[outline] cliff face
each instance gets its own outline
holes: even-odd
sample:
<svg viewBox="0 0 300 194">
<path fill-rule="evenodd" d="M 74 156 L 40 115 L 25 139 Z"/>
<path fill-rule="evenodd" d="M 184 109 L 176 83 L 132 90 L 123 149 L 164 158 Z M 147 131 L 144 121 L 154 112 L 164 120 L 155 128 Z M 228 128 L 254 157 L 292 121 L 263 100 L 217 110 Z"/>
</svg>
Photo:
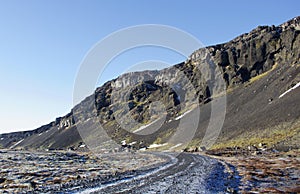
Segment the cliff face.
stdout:
<svg viewBox="0 0 300 194">
<path fill-rule="evenodd" d="M 289 61 L 291 65 L 297 63 L 299 59 L 299 32 L 300 28 L 299 23 L 299 17 L 298 17 L 277 27 L 273 26 L 260 26 L 249 33 L 242 35 L 227 43 L 209 47 L 208 48 L 211 54 L 215 58 L 215 63 L 221 67 L 224 73 L 224 78 L 229 86 L 249 81 L 250 79 L 271 69 L 275 63 L 284 63 Z M 195 59 L 197 52 L 191 56 Z"/>
<path fill-rule="evenodd" d="M 93 137 L 101 124 L 109 137 L 119 142 L 125 139 L 129 141 L 137 141 L 136 148 L 151 145 L 159 136 L 162 144 L 173 134 L 174 127 L 179 124 L 175 118 L 193 108 L 195 100 L 200 103 L 205 111 L 210 102 L 218 92 L 212 90 L 213 77 L 205 75 L 203 69 L 207 68 L 211 75 L 220 74 L 224 81 L 226 88 L 230 89 L 228 105 L 230 112 L 227 112 L 227 118 L 235 119 L 233 107 L 243 109 L 244 101 L 240 102 L 237 98 L 252 102 L 252 97 L 249 91 L 261 85 L 270 85 L 270 79 L 276 84 L 281 78 L 286 81 L 276 85 L 278 91 L 287 90 L 300 81 L 299 75 L 300 41 L 300 16 L 278 26 L 261 26 L 226 43 L 199 49 L 193 53 L 187 61 L 160 71 L 151 71 L 137 72 L 125 74 L 116 79 L 112 80 L 97 88 L 95 92 L 73 108 L 71 112 L 62 118 L 58 118 L 53 122 L 32 131 L 10 133 L 0 135 L 2 147 L 13 148 L 19 147 L 26 148 L 58 149 L 72 147 L 77 148 L 83 143 L 77 129 L 84 129 L 88 139 L 96 138 L 103 143 L 109 140 L 101 136 Z M 153 123 L 164 115 L 165 120 L 160 129 L 145 139 L 139 134 L 133 132 L 138 130 L 141 126 Z M 205 126 L 206 120 L 201 119 L 195 138 L 203 137 L 203 130 L 201 126 Z M 191 90 L 195 90 L 196 97 L 182 95 Z M 229 126 L 235 128 L 225 122 L 223 132 L 228 131 Z M 247 117 L 250 113 L 240 112 L 241 117 Z M 265 93 L 260 91 L 267 99 L 272 92 Z M 291 119 L 298 119 L 299 115 L 294 113 Z M 256 129 L 260 126 L 253 125 L 247 129 Z M 129 117 L 136 122 L 126 123 Z M 227 123 L 236 123 L 229 119 Z M 160 112 L 163 105 L 165 112 Z M 217 64 L 212 68 L 211 63 Z M 277 106 L 284 106 L 283 102 Z M 124 125 L 128 130 L 123 130 Z M 265 127 L 264 121 L 261 127 Z M 263 114 L 267 112 L 263 112 L 256 115 Z M 209 109 L 208 111 L 204 115 L 209 114 Z M 222 133 L 225 139 L 226 134 Z M 237 103 L 241 107 L 236 107 Z M 243 128 L 239 130 L 247 130 Z"/>
</svg>

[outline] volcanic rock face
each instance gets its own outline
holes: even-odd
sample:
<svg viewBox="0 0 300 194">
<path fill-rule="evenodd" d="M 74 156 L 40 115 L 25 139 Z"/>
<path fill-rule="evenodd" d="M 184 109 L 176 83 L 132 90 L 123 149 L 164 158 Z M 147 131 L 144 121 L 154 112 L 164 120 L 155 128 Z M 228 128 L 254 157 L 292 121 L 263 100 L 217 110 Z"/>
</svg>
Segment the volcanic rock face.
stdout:
<svg viewBox="0 0 300 194">
<path fill-rule="evenodd" d="M 289 62 L 291 65 L 299 62 L 299 17 L 277 27 L 273 26 L 260 26 L 249 33 L 244 34 L 236 38 L 228 43 L 209 47 L 207 48 L 213 57 L 216 64 L 221 67 L 224 73 L 224 78 L 228 85 L 234 85 L 248 81 L 252 78 L 272 68 L 275 63 L 284 63 Z M 193 59 L 197 59 L 197 51 L 192 56 Z"/>
<path fill-rule="evenodd" d="M 119 142 L 125 139 L 138 141 L 137 148 L 152 144 L 159 136 L 166 140 L 171 136 L 174 126 L 166 122 L 161 129 L 145 140 L 132 132 L 144 124 L 150 123 L 157 119 L 164 114 L 167 121 L 192 108 L 195 100 L 201 104 L 208 104 L 221 90 L 215 89 L 216 76 L 221 76 L 227 88 L 245 87 L 255 79 L 274 70 L 278 67 L 287 69 L 290 75 L 294 75 L 292 80 L 280 86 L 282 91 L 289 88 L 291 83 L 300 82 L 298 74 L 299 70 L 300 46 L 300 16 L 278 26 L 261 26 L 226 43 L 199 49 L 193 53 L 187 61 L 160 71 L 151 71 L 137 72 L 125 74 L 114 80 L 108 82 L 96 89 L 95 93 L 76 105 L 69 114 L 35 130 L 31 131 L 2 134 L 0 142 L 2 146 L 7 148 L 11 147 L 53 149 L 72 147 L 76 148 L 83 143 L 81 137 L 76 129 L 79 127 L 84 129 L 91 139 L 94 133 L 101 125 L 110 137 Z M 187 95 L 187 91 L 195 91 L 196 97 Z M 130 118 L 136 122 L 127 123 L 125 118 Z M 103 142 L 109 140 L 94 136 Z M 126 130 L 122 129 L 123 124 L 130 128 Z M 246 100 L 252 96 L 246 96 Z M 278 80 L 281 75 L 277 74 Z M 199 136 L 203 133 L 198 131 Z M 160 104 L 153 103 L 158 101 Z M 120 127 L 120 119 L 122 122 Z"/>
</svg>

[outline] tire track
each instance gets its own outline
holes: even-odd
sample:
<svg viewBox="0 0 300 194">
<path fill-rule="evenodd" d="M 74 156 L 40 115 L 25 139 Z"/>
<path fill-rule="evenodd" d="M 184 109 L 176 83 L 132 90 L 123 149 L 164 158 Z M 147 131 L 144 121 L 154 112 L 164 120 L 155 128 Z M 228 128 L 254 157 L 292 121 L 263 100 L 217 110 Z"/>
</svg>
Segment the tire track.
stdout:
<svg viewBox="0 0 300 194">
<path fill-rule="evenodd" d="M 186 153 L 182 153 L 175 157 L 175 153 L 153 153 L 171 158 L 169 162 L 162 166 L 149 172 L 131 178 L 118 180 L 112 183 L 100 185 L 99 187 L 85 190 L 85 191 L 79 193 L 120 193 L 118 194 L 127 193 L 217 193 L 225 193 L 228 182 L 227 177 L 229 176 L 223 171 L 224 166 L 216 160 L 205 156 Z"/>
</svg>

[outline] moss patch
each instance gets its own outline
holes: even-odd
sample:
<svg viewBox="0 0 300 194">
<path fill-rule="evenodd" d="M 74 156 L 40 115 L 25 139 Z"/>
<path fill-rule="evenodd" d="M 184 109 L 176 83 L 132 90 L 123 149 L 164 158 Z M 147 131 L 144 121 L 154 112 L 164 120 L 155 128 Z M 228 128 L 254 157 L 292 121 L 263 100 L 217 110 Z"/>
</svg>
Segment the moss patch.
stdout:
<svg viewBox="0 0 300 194">
<path fill-rule="evenodd" d="M 263 77 L 264 77 L 269 73 L 275 69 L 278 65 L 279 64 L 275 63 L 270 70 L 267 71 L 256 76 L 251 78 L 249 81 L 249 83 L 252 83 L 262 78 Z"/>
</svg>

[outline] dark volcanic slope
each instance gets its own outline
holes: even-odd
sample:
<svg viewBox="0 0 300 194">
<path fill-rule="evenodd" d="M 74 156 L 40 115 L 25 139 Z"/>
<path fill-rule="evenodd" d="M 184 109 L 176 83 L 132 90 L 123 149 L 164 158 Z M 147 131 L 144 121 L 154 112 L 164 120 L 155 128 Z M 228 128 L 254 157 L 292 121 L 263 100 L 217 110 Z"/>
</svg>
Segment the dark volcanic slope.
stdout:
<svg viewBox="0 0 300 194">
<path fill-rule="evenodd" d="M 300 49 L 300 16 L 278 26 L 260 26 L 249 33 L 242 35 L 227 43 L 200 49 L 194 52 L 187 61 L 169 68 L 159 71 L 148 71 L 125 74 L 114 80 L 108 82 L 96 89 L 95 93 L 73 108 L 69 114 L 35 130 L 31 131 L 2 134 L 0 138 L 0 144 L 6 148 L 21 148 L 58 149 L 72 147 L 76 149 L 82 145 L 81 135 L 95 147 L 102 145 L 111 138 L 120 143 L 124 138 L 128 142 L 138 141 L 134 147 L 148 146 L 154 142 L 164 143 L 172 136 L 179 122 L 175 117 L 193 108 L 195 102 L 186 92 L 194 88 L 197 94 L 196 101 L 202 104 L 200 122 L 193 142 L 199 145 L 209 121 L 211 102 L 218 93 L 214 88 L 214 78 L 206 75 L 200 70 L 206 68 L 210 74 L 214 75 L 220 72 L 228 91 L 226 118 L 219 140 L 222 143 L 245 134 L 249 135 L 264 131 L 271 130 L 279 126 L 283 129 L 296 126 L 299 119 L 300 109 L 299 98 L 300 88 L 295 88 L 300 81 L 299 67 Z M 132 132 L 138 130 L 141 125 L 152 123 L 138 134 Z M 100 124 L 110 137 L 105 136 L 99 128 Z M 151 135 L 141 136 L 147 131 L 157 131 Z M 163 115 L 158 108 L 164 105 L 166 111 Z M 284 92 L 294 87 L 295 89 L 279 98 Z M 191 129 L 191 125 L 188 121 L 185 125 L 186 130 Z M 127 121 L 128 116 L 137 122 L 131 123 Z M 123 125 L 129 128 L 130 132 L 122 129 Z M 154 101 L 160 101 L 160 105 L 154 105 Z M 184 76 L 178 76 L 178 71 L 182 72 Z M 158 123 L 162 120 L 162 128 Z M 188 78 L 190 85 L 184 78 Z M 166 117 L 159 120 L 162 115 Z"/>
</svg>

